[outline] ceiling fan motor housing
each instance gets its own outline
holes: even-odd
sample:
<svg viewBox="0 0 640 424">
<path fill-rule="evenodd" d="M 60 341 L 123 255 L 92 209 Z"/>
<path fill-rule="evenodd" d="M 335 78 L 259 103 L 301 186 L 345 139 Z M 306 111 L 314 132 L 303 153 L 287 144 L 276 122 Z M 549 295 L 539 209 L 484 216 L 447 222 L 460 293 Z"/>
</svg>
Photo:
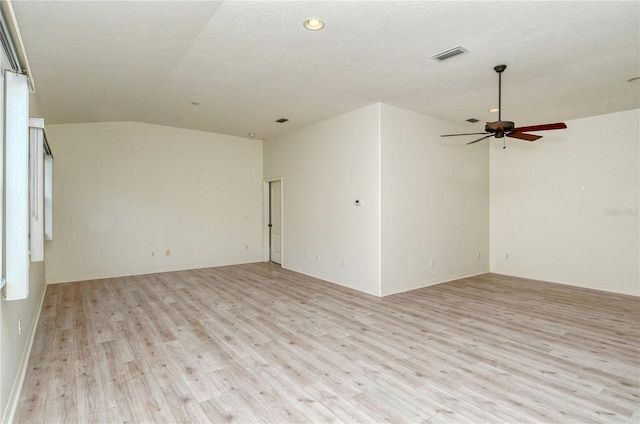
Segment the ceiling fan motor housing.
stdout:
<svg viewBox="0 0 640 424">
<path fill-rule="evenodd" d="M 498 138 L 500 138 L 499 134 L 509 133 L 515 127 L 515 123 L 511 121 L 498 121 L 496 122 L 487 122 L 485 126 L 485 131 L 489 133 L 495 133 Z"/>
</svg>

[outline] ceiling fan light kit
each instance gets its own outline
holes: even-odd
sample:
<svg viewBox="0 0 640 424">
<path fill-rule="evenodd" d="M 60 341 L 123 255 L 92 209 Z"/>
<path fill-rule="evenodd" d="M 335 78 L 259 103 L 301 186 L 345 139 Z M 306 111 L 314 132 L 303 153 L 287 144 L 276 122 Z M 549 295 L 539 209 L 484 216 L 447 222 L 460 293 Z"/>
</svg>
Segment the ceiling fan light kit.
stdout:
<svg viewBox="0 0 640 424">
<path fill-rule="evenodd" d="M 497 113 L 498 111 L 498 120 L 494 122 L 486 122 L 484 133 L 474 133 L 452 134 L 441 135 L 441 137 L 459 136 L 466 135 L 484 135 L 481 137 L 466 144 L 473 144 L 491 137 L 500 138 L 508 137 L 520 139 L 528 141 L 535 141 L 543 137 L 542 136 L 526 133 L 533 131 L 533 132 L 547 130 L 564 129 L 568 127 L 563 123 L 557 123 L 545 124 L 522 127 L 516 127 L 514 122 L 510 121 L 502 121 L 501 116 L 502 109 L 501 104 L 501 76 L 507 67 L 505 64 L 494 66 L 494 71 L 498 73 L 499 81 L 498 93 L 499 95 Z"/>
</svg>

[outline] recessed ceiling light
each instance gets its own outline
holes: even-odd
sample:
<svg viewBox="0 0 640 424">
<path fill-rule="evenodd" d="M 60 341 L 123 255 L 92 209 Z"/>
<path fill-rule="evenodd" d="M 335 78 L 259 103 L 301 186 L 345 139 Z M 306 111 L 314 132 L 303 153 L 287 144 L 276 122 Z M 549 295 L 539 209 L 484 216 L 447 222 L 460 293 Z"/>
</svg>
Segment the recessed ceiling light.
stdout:
<svg viewBox="0 0 640 424">
<path fill-rule="evenodd" d="M 500 110 L 497 108 L 491 108 L 493 109 L 489 109 L 488 112 L 492 113 L 496 113 Z"/>
<path fill-rule="evenodd" d="M 198 102 L 192 101 L 191 104 L 197 106 L 201 104 Z"/>
<path fill-rule="evenodd" d="M 284 118 L 280 118 L 278 119 L 274 122 L 280 123 L 284 123 L 288 121 L 290 119 Z"/>
<path fill-rule="evenodd" d="M 312 18 L 311 19 L 307 19 L 303 24 L 306 29 L 314 31 L 321 30 L 324 26 L 324 22 L 318 19 Z"/>
<path fill-rule="evenodd" d="M 250 132 L 249 131 L 248 136 L 252 138 L 256 136 L 256 133 L 252 132 Z"/>
<path fill-rule="evenodd" d="M 479 122 L 479 120 L 475 118 L 470 118 L 465 120 L 468 122 L 473 123 Z"/>
</svg>

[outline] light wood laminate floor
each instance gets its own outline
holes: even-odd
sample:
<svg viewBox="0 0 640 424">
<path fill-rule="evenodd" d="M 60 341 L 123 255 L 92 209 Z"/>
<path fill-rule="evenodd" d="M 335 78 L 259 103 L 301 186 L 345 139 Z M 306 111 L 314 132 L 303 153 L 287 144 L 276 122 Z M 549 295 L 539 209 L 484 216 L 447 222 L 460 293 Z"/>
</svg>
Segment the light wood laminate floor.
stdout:
<svg viewBox="0 0 640 424">
<path fill-rule="evenodd" d="M 526 423 L 531 422 L 637 423 L 639 419 L 640 339 L 640 298 L 490 274 L 451 282 L 379 299 L 286 270 L 276 265 L 263 263 L 52 285 L 48 286 L 15 423 L 263 422 L 267 423 L 324 422 Z"/>
</svg>

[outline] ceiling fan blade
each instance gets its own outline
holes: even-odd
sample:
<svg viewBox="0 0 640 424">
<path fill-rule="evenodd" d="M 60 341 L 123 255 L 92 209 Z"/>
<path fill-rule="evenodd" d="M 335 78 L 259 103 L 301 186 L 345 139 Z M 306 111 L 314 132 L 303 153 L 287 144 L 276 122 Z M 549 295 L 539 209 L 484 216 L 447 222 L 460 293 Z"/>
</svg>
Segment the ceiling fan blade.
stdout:
<svg viewBox="0 0 640 424">
<path fill-rule="evenodd" d="M 537 131 L 548 130 L 565 129 L 567 128 L 566 124 L 562 123 L 550 123 L 552 124 L 532 125 L 534 126 L 519 127 L 513 128 L 512 132 L 526 132 Z"/>
<path fill-rule="evenodd" d="M 455 134 L 451 134 L 441 135 L 441 137 L 459 136 L 468 135 L 477 135 L 488 134 L 485 132 L 478 132 L 476 133 L 467 133 Z"/>
<path fill-rule="evenodd" d="M 513 131 L 505 136 L 515 138 L 526 140 L 529 141 L 534 141 L 539 139 L 543 137 L 541 136 L 519 132 L 518 132 Z"/>
<path fill-rule="evenodd" d="M 471 144 L 476 143 L 485 139 L 493 136 L 493 134 L 490 134 L 485 136 L 470 142 L 466 143 L 467 145 Z"/>
</svg>

